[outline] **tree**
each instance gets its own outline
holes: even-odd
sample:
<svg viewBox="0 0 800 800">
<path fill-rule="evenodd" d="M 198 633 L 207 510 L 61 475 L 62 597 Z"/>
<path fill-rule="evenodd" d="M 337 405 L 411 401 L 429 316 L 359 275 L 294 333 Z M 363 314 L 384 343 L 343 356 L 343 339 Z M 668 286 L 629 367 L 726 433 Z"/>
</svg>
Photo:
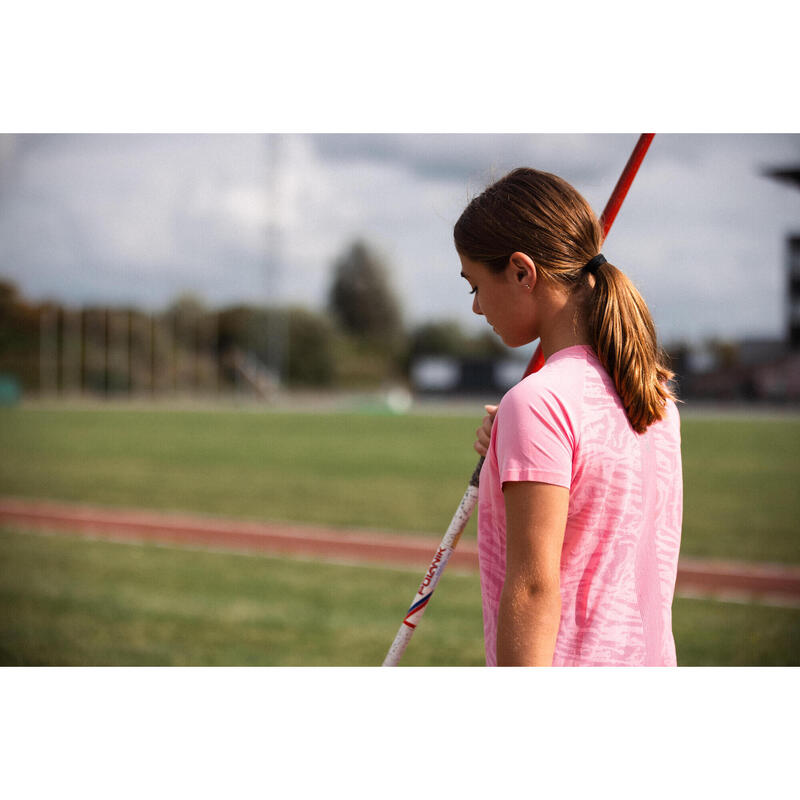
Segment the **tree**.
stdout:
<svg viewBox="0 0 800 800">
<path fill-rule="evenodd" d="M 468 349 L 468 340 L 458 323 L 453 320 L 427 322 L 415 328 L 410 337 L 409 350 L 409 356 L 411 360 L 421 356 L 449 356 L 457 358 L 463 356 Z"/>
<path fill-rule="evenodd" d="M 0 373 L 10 373 L 26 388 L 35 388 L 39 386 L 40 368 L 40 307 L 31 305 L 22 297 L 14 284 L 5 280 L 0 280 Z"/>
<path fill-rule="evenodd" d="M 394 344 L 402 335 L 402 323 L 399 303 L 391 288 L 386 265 L 363 241 L 357 241 L 334 263 L 334 277 L 329 296 L 329 307 L 333 316 L 343 330 L 355 337 L 385 344 Z"/>
<path fill-rule="evenodd" d="M 293 385 L 313 385 L 322 386 L 331 384 L 334 377 L 334 343 L 335 335 L 332 325 L 327 317 L 302 308 L 291 308 L 288 313 L 289 353 L 287 375 L 288 381 Z"/>
<path fill-rule="evenodd" d="M 270 342 L 270 334 L 275 328 L 274 322 L 277 314 L 285 320 L 287 341 L 287 363 L 283 364 L 284 376 L 290 385 L 328 385 L 334 380 L 335 366 L 334 352 L 336 335 L 328 317 L 299 307 L 283 309 L 245 306 L 241 305 L 228 308 L 220 312 L 218 325 L 219 348 L 226 362 L 235 351 L 249 354 L 268 366 L 273 348 Z"/>
<path fill-rule="evenodd" d="M 458 322 L 447 320 L 426 322 L 414 329 L 410 337 L 409 356 L 412 360 L 418 356 L 433 355 L 450 356 L 456 358 L 495 357 L 508 356 L 508 349 L 497 336 L 488 331 L 470 336 L 464 333 Z"/>
<path fill-rule="evenodd" d="M 166 310 L 166 314 L 173 317 L 179 317 L 197 318 L 208 312 L 207 305 L 201 296 L 192 292 L 185 292 L 177 296 Z"/>
</svg>

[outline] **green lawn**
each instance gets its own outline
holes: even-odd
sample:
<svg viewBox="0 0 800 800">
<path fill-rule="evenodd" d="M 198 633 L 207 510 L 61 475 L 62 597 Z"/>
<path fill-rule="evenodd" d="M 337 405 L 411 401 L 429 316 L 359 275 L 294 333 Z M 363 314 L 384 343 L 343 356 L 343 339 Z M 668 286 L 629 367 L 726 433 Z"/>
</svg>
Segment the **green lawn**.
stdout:
<svg viewBox="0 0 800 800">
<path fill-rule="evenodd" d="M 0 529 L 0 663 L 22 665 L 240 665 L 313 666 L 380 665 L 422 577 L 417 572 L 334 565 L 308 561 L 225 554 L 20 533 Z M 483 650 L 479 588 L 476 576 L 452 572 L 443 577 L 435 599 L 437 610 L 426 613 L 425 632 L 414 637 L 403 660 L 406 665 L 481 665 Z"/>
<path fill-rule="evenodd" d="M 475 416 L 380 416 L 351 413 L 304 414 L 216 411 L 53 410 L 20 408 L 0 410 L 0 494 L 59 499 L 109 505 L 181 510 L 252 519 L 285 520 L 427 533 L 440 538 L 463 492 L 476 460 L 471 444 L 483 410 L 477 407 Z M 685 555 L 800 563 L 800 456 L 800 419 L 686 419 L 682 423 L 685 496 L 683 551 Z M 465 535 L 474 536 L 474 519 Z"/>
<path fill-rule="evenodd" d="M 96 541 L 0 530 L 0 663 L 7 665 L 266 665 L 305 666 L 380 665 L 421 578 L 417 572 L 329 564 Z M 800 665 L 800 610 L 677 599 L 674 608 L 674 630 L 680 665 Z M 424 619 L 402 660 L 404 665 L 472 666 L 484 663 L 478 576 L 450 571 L 444 575 Z"/>
<path fill-rule="evenodd" d="M 684 520 L 682 553 L 689 555 L 800 563 L 800 417 L 789 420 L 755 420 L 689 419 L 682 422 L 684 482 Z"/>
</svg>

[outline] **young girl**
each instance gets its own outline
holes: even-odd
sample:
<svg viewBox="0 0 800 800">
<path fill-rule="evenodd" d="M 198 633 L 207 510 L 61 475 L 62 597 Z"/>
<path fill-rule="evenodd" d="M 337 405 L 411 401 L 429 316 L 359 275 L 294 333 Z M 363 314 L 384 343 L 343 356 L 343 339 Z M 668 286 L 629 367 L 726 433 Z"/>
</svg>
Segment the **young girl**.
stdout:
<svg viewBox="0 0 800 800">
<path fill-rule="evenodd" d="M 473 312 L 483 316 L 507 345 L 518 348 L 539 338 L 546 365 L 511 389 L 484 419 L 474 448 L 486 458 L 480 477 L 478 535 L 487 665 L 676 665 L 671 615 L 681 530 L 682 494 L 679 417 L 668 382 L 672 377 L 657 346 L 655 329 L 645 302 L 628 278 L 601 255 L 602 230 L 591 208 L 575 189 L 555 175 L 524 168 L 514 170 L 471 201 L 455 225 L 454 238 L 464 277 L 473 289 Z"/>
</svg>

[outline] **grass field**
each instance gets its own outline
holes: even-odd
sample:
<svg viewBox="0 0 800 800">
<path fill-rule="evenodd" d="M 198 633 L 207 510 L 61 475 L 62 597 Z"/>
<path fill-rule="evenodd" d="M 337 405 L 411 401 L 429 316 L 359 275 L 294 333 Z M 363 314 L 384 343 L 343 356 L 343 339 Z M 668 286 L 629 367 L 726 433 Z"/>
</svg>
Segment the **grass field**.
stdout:
<svg viewBox="0 0 800 800">
<path fill-rule="evenodd" d="M 0 410 L 0 494 L 89 502 L 103 505 L 182 510 L 242 518 L 295 521 L 427 533 L 438 539 L 445 529 L 476 461 L 471 444 L 483 410 L 476 408 L 475 416 L 373 416 L 361 414 L 304 414 L 215 411 L 52 410 L 21 408 Z M 682 425 L 685 497 L 682 553 L 695 556 L 800 563 L 800 456 L 800 418 L 750 420 L 685 418 Z M 474 519 L 465 535 L 474 537 Z"/>
<path fill-rule="evenodd" d="M 260 665 L 303 666 L 380 665 L 420 578 L 416 572 L 328 564 L 95 541 L 4 530 L 0 532 L 0 663 L 7 665 Z M 674 627 L 679 665 L 800 665 L 800 610 L 678 599 L 674 603 Z M 404 665 L 478 666 L 484 663 L 478 576 L 446 572 L 428 611 L 403 660 Z"/>
</svg>

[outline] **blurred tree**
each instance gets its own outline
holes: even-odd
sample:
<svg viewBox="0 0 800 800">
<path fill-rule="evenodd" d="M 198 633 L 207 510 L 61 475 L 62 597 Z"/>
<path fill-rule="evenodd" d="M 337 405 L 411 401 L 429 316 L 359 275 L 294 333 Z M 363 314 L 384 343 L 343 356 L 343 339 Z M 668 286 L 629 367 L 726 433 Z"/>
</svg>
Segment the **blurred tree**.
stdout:
<svg viewBox="0 0 800 800">
<path fill-rule="evenodd" d="M 6 372 L 16 377 L 24 388 L 38 388 L 40 375 L 39 362 L 40 307 L 29 305 L 20 295 L 16 286 L 8 281 L 0 279 L 0 372 Z"/>
<path fill-rule="evenodd" d="M 202 297 L 192 292 L 184 292 L 175 298 L 161 315 L 163 322 L 169 326 L 169 331 L 177 347 L 184 349 L 193 349 L 198 327 L 209 313 L 208 309 Z"/>
<path fill-rule="evenodd" d="M 485 329 L 482 333 L 470 338 L 468 347 L 470 355 L 485 357 L 507 357 L 512 349 L 507 347 L 497 335 Z"/>
<path fill-rule="evenodd" d="M 419 356 L 430 355 L 450 356 L 455 358 L 508 356 L 509 350 L 496 335 L 488 331 L 472 336 L 466 335 L 457 322 L 449 320 L 426 322 L 414 329 L 410 336 L 409 347 L 409 356 L 411 360 Z"/>
<path fill-rule="evenodd" d="M 20 299 L 17 287 L 13 283 L 4 280 L 0 280 L 0 312 L 4 315 L 15 305 L 19 303 Z"/>
<path fill-rule="evenodd" d="M 453 320 L 428 322 L 416 327 L 410 335 L 409 348 L 409 356 L 412 360 L 418 356 L 435 355 L 459 357 L 465 354 L 468 347 L 468 340 L 458 323 Z"/>
<path fill-rule="evenodd" d="M 327 385 L 331 383 L 335 374 L 334 353 L 336 335 L 333 324 L 327 316 L 315 313 L 303 308 L 296 307 L 288 310 L 288 362 L 285 366 L 285 373 L 290 385 Z M 218 326 L 219 346 L 222 357 L 226 359 L 237 350 L 257 359 L 264 365 L 268 364 L 271 351 L 269 339 L 270 333 L 274 328 L 270 323 L 273 314 L 286 314 L 287 310 L 244 306 L 234 306 L 220 312 Z"/>
<path fill-rule="evenodd" d="M 335 332 L 332 324 L 328 317 L 300 308 L 289 309 L 288 326 L 289 346 L 287 375 L 290 385 L 310 385 L 321 386 L 330 384 L 334 376 L 334 348 Z"/>
<path fill-rule="evenodd" d="M 170 317 L 176 315 L 181 316 L 198 317 L 208 312 L 207 305 L 201 296 L 192 292 L 184 292 L 177 297 L 168 307 L 164 313 Z"/>
<path fill-rule="evenodd" d="M 403 336 L 400 305 L 390 286 L 387 266 L 377 254 L 363 241 L 357 241 L 334 263 L 334 277 L 329 296 L 329 307 L 334 318 L 345 332 L 359 338 L 394 345 Z"/>
</svg>

